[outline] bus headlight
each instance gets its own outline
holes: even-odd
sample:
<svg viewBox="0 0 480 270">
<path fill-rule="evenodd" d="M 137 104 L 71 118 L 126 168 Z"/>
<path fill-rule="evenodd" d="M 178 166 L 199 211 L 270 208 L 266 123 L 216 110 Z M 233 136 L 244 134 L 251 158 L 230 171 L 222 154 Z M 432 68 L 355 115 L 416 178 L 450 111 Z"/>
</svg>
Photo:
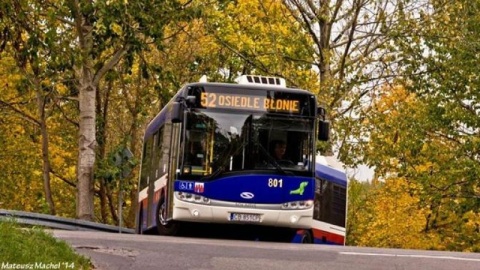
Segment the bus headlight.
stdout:
<svg viewBox="0 0 480 270">
<path fill-rule="evenodd" d="M 175 195 L 177 199 L 188 202 L 202 204 L 210 204 L 210 199 L 200 195 L 196 194 L 189 193 L 183 192 L 175 192 Z"/>
<path fill-rule="evenodd" d="M 183 174 L 191 174 L 192 170 L 191 171 L 191 166 L 184 166 L 183 169 Z"/>
<path fill-rule="evenodd" d="M 311 200 L 307 200 L 303 201 L 296 201 L 285 203 L 282 205 L 282 209 L 288 210 L 299 209 L 307 209 L 312 207 L 313 205 L 313 201 Z"/>
</svg>

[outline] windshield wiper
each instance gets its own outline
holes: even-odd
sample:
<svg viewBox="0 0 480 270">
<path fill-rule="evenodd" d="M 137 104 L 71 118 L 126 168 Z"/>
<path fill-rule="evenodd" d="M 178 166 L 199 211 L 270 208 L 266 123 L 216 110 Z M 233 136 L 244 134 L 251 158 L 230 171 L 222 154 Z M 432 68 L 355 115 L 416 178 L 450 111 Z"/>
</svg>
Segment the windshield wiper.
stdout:
<svg viewBox="0 0 480 270">
<path fill-rule="evenodd" d="M 219 175 L 225 170 L 225 167 L 230 160 L 228 157 L 235 156 L 241 149 L 247 145 L 247 142 L 243 142 L 234 152 L 230 151 L 226 156 L 226 157 L 220 165 L 218 169 L 216 170 L 210 175 L 202 178 L 201 180 L 210 180 L 217 177 Z"/>
</svg>

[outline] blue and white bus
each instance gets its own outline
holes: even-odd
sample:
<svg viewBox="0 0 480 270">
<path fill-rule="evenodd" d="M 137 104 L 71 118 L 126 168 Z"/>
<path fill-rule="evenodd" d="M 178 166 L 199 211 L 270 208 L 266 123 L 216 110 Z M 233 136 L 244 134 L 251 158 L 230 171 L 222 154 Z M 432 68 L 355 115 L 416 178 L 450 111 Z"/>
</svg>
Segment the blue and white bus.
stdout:
<svg viewBox="0 0 480 270">
<path fill-rule="evenodd" d="M 339 172 L 332 171 L 327 166 L 315 165 L 316 140 L 328 140 L 329 124 L 325 117 L 325 111 L 317 105 L 316 96 L 306 90 L 287 88 L 282 78 L 246 75 L 240 77 L 237 84 L 203 82 L 191 83 L 184 86 L 149 124 L 145 131 L 138 197 L 139 203 L 136 226 L 137 234 L 155 230 L 162 235 L 176 235 L 182 226 L 201 223 L 208 224 L 240 224 L 274 228 L 285 228 L 292 232 L 292 242 L 315 242 L 343 244 L 345 233 L 346 178 Z M 273 142 L 282 142 L 286 145 L 284 161 L 275 159 L 273 152 Z"/>
</svg>

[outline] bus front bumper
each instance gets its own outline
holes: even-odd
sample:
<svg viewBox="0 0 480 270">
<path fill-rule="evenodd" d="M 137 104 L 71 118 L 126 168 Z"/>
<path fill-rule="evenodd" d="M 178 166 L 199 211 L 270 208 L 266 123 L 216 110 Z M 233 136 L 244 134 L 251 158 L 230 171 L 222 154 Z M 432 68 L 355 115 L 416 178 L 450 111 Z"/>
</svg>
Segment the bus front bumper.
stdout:
<svg viewBox="0 0 480 270">
<path fill-rule="evenodd" d="M 218 205 L 206 204 L 201 204 L 183 201 L 174 196 L 173 220 L 193 222 L 214 223 L 237 224 L 249 224 L 292 228 L 305 229 L 311 228 L 312 223 L 313 207 L 305 209 L 294 209 L 292 210 L 278 209 L 273 208 L 281 208 L 281 205 L 244 204 L 240 204 L 225 202 L 225 204 L 232 204 L 229 206 L 219 206 L 217 201 L 213 203 Z M 240 208 L 234 205 L 242 205 Z"/>
</svg>

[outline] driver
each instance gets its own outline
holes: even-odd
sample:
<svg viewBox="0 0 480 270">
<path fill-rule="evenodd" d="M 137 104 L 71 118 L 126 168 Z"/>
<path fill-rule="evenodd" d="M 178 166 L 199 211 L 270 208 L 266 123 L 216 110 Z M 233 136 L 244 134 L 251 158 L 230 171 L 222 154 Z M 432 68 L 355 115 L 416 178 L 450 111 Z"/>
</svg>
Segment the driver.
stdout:
<svg viewBox="0 0 480 270">
<path fill-rule="evenodd" d="M 277 160 L 283 160 L 285 156 L 286 148 L 287 147 L 285 142 L 280 140 L 275 140 L 271 142 L 273 147 L 270 149 L 273 149 L 273 157 Z"/>
<path fill-rule="evenodd" d="M 271 148 L 273 152 L 272 156 L 273 156 L 279 165 L 284 166 L 291 166 L 295 164 L 287 158 L 285 156 L 287 145 L 285 141 L 279 140 L 275 140 L 271 142 L 272 147 Z"/>
</svg>

